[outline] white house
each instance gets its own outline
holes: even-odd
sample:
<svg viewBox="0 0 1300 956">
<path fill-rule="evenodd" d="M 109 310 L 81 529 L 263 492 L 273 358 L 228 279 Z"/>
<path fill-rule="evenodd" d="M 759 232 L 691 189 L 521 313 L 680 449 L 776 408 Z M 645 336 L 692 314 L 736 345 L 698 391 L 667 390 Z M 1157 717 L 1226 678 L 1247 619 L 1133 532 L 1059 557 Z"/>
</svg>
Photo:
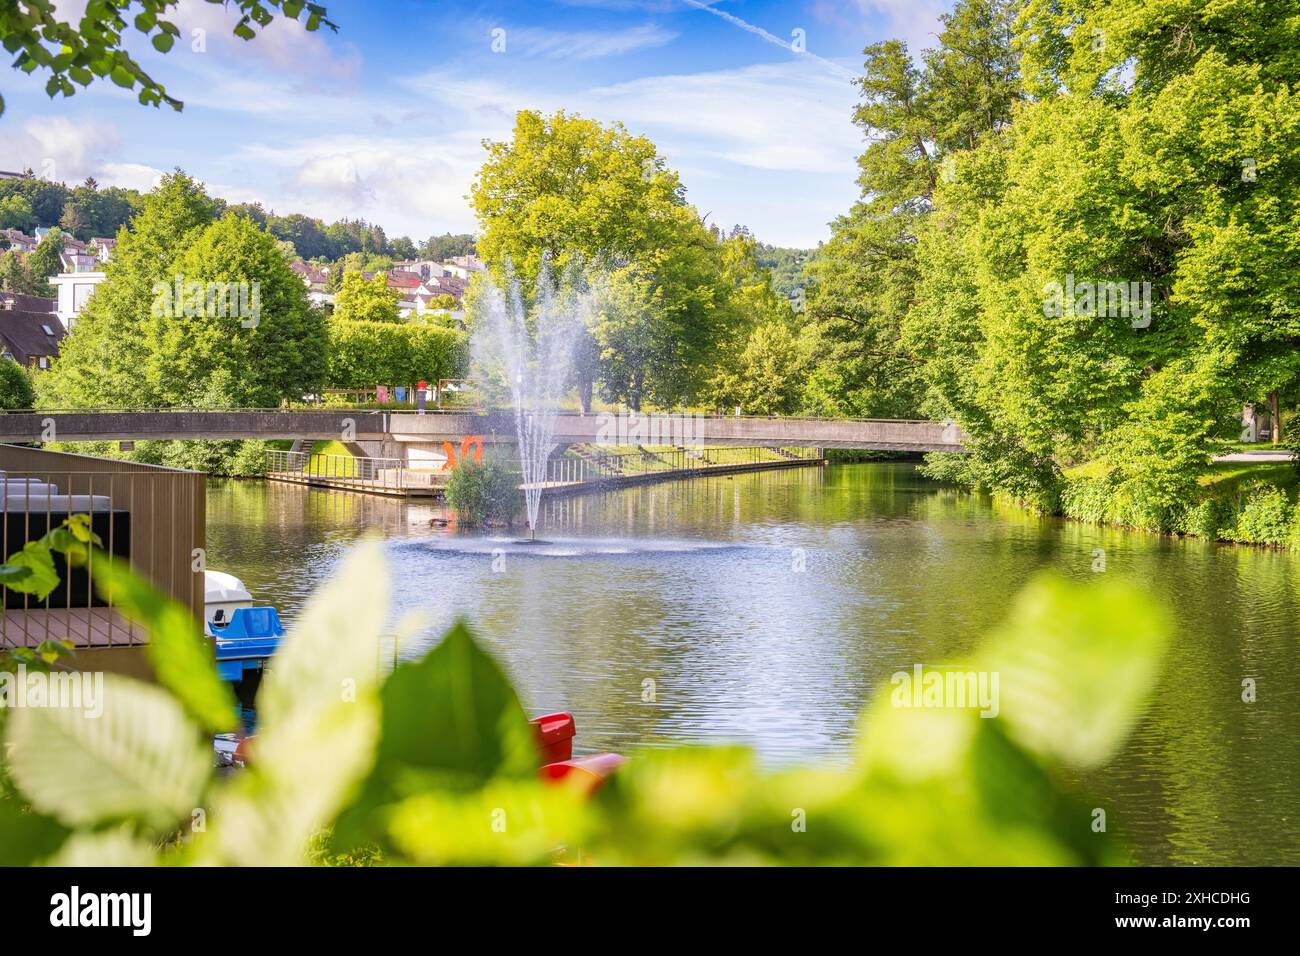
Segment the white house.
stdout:
<svg viewBox="0 0 1300 956">
<path fill-rule="evenodd" d="M 106 280 L 106 273 L 101 271 L 88 271 L 86 272 L 66 272 L 50 277 L 49 282 L 55 288 L 57 300 L 56 315 L 70 331 L 77 324 L 77 318 L 97 286 Z"/>
</svg>

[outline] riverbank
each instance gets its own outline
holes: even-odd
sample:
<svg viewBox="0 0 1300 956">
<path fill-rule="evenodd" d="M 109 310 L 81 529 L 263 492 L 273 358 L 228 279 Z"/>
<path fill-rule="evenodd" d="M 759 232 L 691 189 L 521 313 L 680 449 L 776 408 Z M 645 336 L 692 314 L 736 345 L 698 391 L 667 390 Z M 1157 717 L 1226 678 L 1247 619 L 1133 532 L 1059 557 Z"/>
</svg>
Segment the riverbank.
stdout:
<svg viewBox="0 0 1300 956">
<path fill-rule="evenodd" d="M 1294 461 L 1252 460 L 1249 454 L 1232 454 L 1215 461 L 1199 481 L 1195 498 L 1160 515 L 1114 492 L 1103 463 L 1093 463 L 1068 470 L 1059 508 L 1062 516 L 1087 523 L 1199 538 L 1217 542 L 1260 546 L 1300 552 L 1300 506 L 1296 505 L 1300 486 L 1300 471 Z"/>
</svg>

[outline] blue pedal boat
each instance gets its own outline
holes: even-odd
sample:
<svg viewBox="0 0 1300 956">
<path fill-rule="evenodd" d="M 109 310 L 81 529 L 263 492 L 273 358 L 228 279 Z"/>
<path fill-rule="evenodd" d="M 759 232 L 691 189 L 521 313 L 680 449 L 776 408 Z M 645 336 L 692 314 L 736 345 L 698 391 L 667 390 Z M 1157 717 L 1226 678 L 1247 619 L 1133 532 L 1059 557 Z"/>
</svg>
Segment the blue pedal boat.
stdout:
<svg viewBox="0 0 1300 956">
<path fill-rule="evenodd" d="M 221 572 L 207 571 L 205 575 L 205 632 L 214 642 L 219 676 L 224 680 L 237 683 L 263 669 L 274 654 L 285 631 L 275 608 L 267 606 L 254 606 L 252 597 L 239 579 Z"/>
<path fill-rule="evenodd" d="M 275 607 L 242 607 L 234 610 L 226 624 L 207 622 L 206 632 L 214 639 L 219 676 L 226 681 L 238 682 L 250 671 L 262 670 L 276 651 L 285 632 Z"/>
</svg>

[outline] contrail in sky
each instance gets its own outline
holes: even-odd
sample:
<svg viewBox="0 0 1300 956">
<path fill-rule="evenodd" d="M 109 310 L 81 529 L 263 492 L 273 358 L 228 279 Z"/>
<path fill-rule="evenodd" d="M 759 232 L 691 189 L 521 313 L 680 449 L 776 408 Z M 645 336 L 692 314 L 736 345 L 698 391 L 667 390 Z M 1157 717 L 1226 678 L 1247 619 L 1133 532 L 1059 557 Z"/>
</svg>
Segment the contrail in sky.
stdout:
<svg viewBox="0 0 1300 956">
<path fill-rule="evenodd" d="M 689 5 L 710 13 L 768 42 L 789 50 L 797 55 L 816 60 L 836 73 L 851 79 L 860 78 L 858 74 L 829 59 L 815 55 L 805 50 L 795 50 L 793 44 L 775 35 L 732 14 L 715 8 L 702 0 L 682 0 Z"/>
</svg>

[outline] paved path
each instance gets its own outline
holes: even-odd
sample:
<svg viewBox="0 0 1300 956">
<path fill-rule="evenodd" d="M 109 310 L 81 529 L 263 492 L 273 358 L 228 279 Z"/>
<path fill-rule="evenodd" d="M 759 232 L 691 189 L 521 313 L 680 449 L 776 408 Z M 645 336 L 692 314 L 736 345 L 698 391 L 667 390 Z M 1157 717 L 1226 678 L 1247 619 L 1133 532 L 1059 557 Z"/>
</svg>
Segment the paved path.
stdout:
<svg viewBox="0 0 1300 956">
<path fill-rule="evenodd" d="M 1282 449 L 1274 449 L 1270 448 L 1225 454 L 1212 458 L 1216 462 L 1288 462 L 1294 459 L 1295 453 Z"/>
</svg>

